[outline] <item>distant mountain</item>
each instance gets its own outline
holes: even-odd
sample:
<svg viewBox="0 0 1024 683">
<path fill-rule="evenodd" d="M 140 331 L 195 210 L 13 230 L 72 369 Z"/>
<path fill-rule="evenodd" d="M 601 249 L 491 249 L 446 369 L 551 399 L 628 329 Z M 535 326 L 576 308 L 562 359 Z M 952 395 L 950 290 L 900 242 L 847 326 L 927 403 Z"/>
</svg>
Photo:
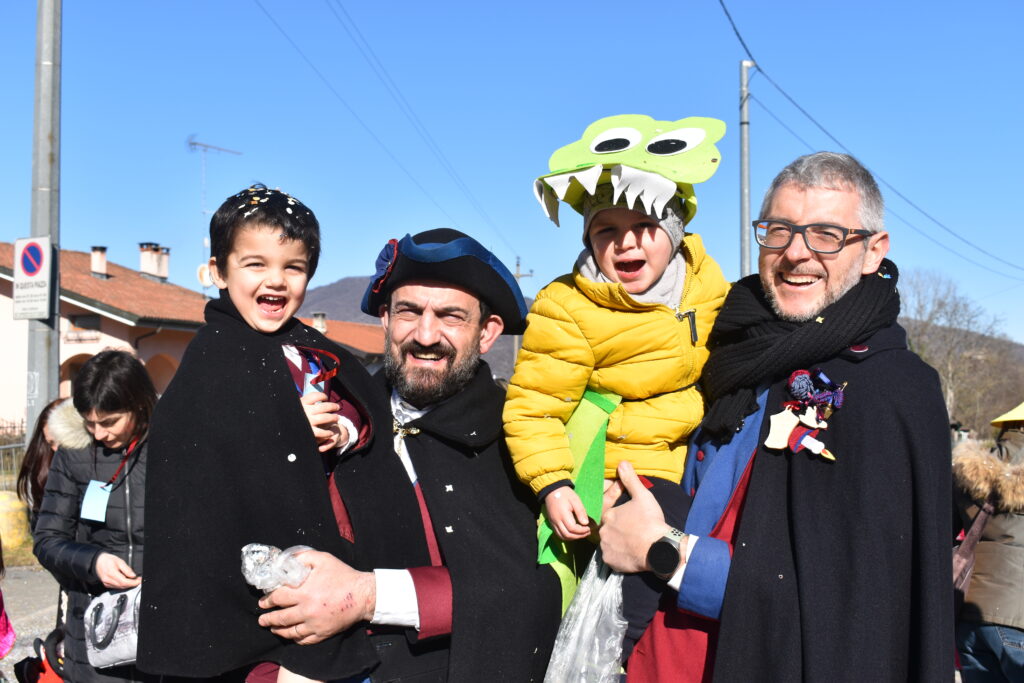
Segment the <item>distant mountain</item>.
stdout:
<svg viewBox="0 0 1024 683">
<path fill-rule="evenodd" d="M 328 319 L 362 323 L 372 323 L 377 319 L 364 314 L 359 308 L 364 293 L 370 281 L 371 276 L 355 276 L 343 278 L 332 283 L 308 290 L 303 305 L 298 313 L 299 317 L 311 317 L 314 312 L 324 312 Z M 495 375 L 506 379 L 511 377 L 515 356 L 512 337 L 503 334 L 484 357 Z M 532 300 L 527 299 L 527 306 L 532 305 Z"/>
<path fill-rule="evenodd" d="M 329 284 L 307 290 L 304 303 L 298 313 L 299 317 L 311 317 L 313 312 L 325 312 L 328 319 L 364 323 L 372 323 L 377 319 L 364 314 L 360 309 L 360 303 L 371 278 L 370 276 L 346 277 Z"/>
</svg>

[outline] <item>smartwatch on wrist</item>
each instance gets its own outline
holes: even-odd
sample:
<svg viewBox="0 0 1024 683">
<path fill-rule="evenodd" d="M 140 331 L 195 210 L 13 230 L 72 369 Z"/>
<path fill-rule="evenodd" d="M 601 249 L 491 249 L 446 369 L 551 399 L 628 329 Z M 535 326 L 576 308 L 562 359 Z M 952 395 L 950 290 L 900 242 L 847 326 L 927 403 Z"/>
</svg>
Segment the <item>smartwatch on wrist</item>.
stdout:
<svg viewBox="0 0 1024 683">
<path fill-rule="evenodd" d="M 652 544 L 647 553 L 647 562 L 652 573 L 664 580 L 670 579 L 678 569 L 682 555 L 680 547 L 682 539 L 687 535 L 682 531 L 671 527 L 669 533 Z"/>
</svg>

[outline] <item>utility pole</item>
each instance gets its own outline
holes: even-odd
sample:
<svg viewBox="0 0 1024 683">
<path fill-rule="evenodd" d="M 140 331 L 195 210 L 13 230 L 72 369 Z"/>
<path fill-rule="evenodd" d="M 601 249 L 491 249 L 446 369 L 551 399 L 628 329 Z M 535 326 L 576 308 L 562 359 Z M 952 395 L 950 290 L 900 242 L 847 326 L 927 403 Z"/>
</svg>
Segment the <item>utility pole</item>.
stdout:
<svg viewBox="0 0 1024 683">
<path fill-rule="evenodd" d="M 187 138 L 187 147 L 191 151 L 199 150 L 201 154 L 201 214 L 205 223 L 206 218 L 211 212 L 207 209 L 206 196 L 206 153 L 211 150 L 236 155 L 242 155 L 242 152 L 237 151 L 212 145 L 195 140 L 195 134 Z M 209 259 L 208 250 L 210 246 L 208 237 L 203 237 L 204 248 L 198 274 L 204 295 L 211 284 L 204 270 Z"/>
<path fill-rule="evenodd" d="M 527 274 L 520 271 L 520 257 L 516 256 L 516 269 L 513 275 L 518 283 L 522 278 L 531 277 L 534 275 L 532 268 Z M 513 366 L 515 363 L 520 343 L 520 335 L 514 335 L 513 340 Z"/>
<path fill-rule="evenodd" d="M 28 347 L 26 409 L 26 435 L 30 434 L 43 407 L 58 396 L 60 359 L 59 354 L 60 248 L 59 233 L 61 62 L 61 34 L 62 0 L 39 0 L 37 7 L 37 32 L 31 204 L 31 237 L 50 237 L 51 260 L 49 317 L 45 319 L 28 319 Z"/>
<path fill-rule="evenodd" d="M 756 67 L 755 61 L 747 60 L 742 60 L 740 64 L 740 160 L 741 204 L 740 256 L 741 264 L 741 278 L 751 274 L 750 252 L 751 238 L 750 197 L 749 148 L 749 114 L 748 110 L 749 94 L 749 86 L 748 72 L 751 67 Z"/>
</svg>

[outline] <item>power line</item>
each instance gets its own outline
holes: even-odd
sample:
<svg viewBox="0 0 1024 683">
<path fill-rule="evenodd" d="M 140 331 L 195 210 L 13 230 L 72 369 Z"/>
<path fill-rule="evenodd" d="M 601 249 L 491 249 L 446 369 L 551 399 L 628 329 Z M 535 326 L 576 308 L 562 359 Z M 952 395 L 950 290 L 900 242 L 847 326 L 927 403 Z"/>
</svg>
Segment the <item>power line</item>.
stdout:
<svg viewBox="0 0 1024 683">
<path fill-rule="evenodd" d="M 344 16 L 344 21 L 329 0 L 324 0 L 338 22 L 345 30 L 365 60 L 377 76 L 414 129 L 463 194 L 498 237 L 513 254 L 518 255 L 517 251 L 505 238 L 502 232 L 488 214 L 459 174 L 432 136 L 374 51 L 369 41 L 365 38 L 354 20 L 340 0 L 334 2 Z"/>
<path fill-rule="evenodd" d="M 886 212 L 897 218 L 913 230 L 923 236 L 936 245 L 949 252 L 974 265 L 984 269 L 994 274 L 1013 280 L 1024 283 L 1024 279 L 1017 276 L 1003 273 L 992 269 L 991 265 L 978 262 L 965 256 L 953 248 L 946 245 L 936 240 L 926 232 L 895 212 L 890 208 L 886 206 Z"/>
<path fill-rule="evenodd" d="M 451 222 L 452 226 L 458 228 L 457 222 L 436 200 L 406 167 L 401 162 L 340 94 L 330 82 L 268 11 L 259 0 L 254 0 L 255 4 L 260 8 L 270 21 L 307 64 L 328 89 L 372 139 L 380 146 L 387 155 L 410 180 L 435 206 Z"/>
<path fill-rule="evenodd" d="M 816 151 L 814 147 L 800 136 L 791 128 L 786 124 L 776 115 L 762 102 L 758 98 L 750 93 L 749 98 L 756 103 L 772 118 L 782 127 L 812 152 Z"/>
<path fill-rule="evenodd" d="M 1024 281 L 1022 281 L 1017 284 L 1010 285 L 1001 289 L 979 297 L 980 302 L 985 300 L 1018 288 L 1024 285 Z"/>
<path fill-rule="evenodd" d="M 960 257 L 966 261 L 1008 279 L 1024 283 L 1022 279 L 1015 275 L 1011 275 L 997 270 L 992 270 L 991 266 L 976 261 L 943 244 L 934 238 L 925 230 L 915 225 L 905 218 L 894 211 L 890 207 L 886 207 L 887 212 L 904 223 L 911 229 L 936 246 Z M 813 153 L 814 147 L 791 128 L 787 126 L 760 100 L 752 94 L 750 98 L 758 103 L 765 112 L 789 133 L 799 140 Z"/>
<path fill-rule="evenodd" d="M 746 44 L 724 2 L 724 0 L 719 0 L 719 3 L 723 10 L 737 38 L 744 50 L 749 60 L 757 63 L 757 61 Z"/>
<path fill-rule="evenodd" d="M 774 88 L 824 134 L 844 151 L 853 156 L 853 152 L 848 148 L 820 123 L 778 84 L 771 77 L 754 57 L 739 31 L 723 0 L 718 1 L 736 36 L 749 59 L 755 62 L 757 69 Z M 986 256 L 992 259 L 1017 270 L 1024 271 L 1024 267 L 1018 265 L 985 250 L 964 237 L 958 232 L 950 228 L 922 208 L 897 189 L 880 175 L 872 171 L 878 181 L 909 205 L 953 237 Z M 965 260 L 978 265 L 955 250 L 950 250 L 957 255 Z M 982 268 L 991 269 L 987 264 Z"/>
</svg>

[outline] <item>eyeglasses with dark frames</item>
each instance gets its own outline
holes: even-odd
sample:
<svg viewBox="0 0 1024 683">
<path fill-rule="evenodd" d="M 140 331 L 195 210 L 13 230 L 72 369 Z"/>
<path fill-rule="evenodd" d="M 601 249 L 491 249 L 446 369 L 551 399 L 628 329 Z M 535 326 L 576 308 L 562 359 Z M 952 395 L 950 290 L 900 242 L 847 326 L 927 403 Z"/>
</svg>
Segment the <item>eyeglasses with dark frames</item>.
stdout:
<svg viewBox="0 0 1024 683">
<path fill-rule="evenodd" d="M 771 249 L 785 249 L 790 245 L 795 234 L 801 234 L 808 249 L 816 253 L 829 254 L 836 253 L 844 249 L 848 236 L 871 236 L 873 231 L 862 229 L 852 229 L 826 224 L 796 225 L 783 220 L 756 220 L 751 224 L 755 230 L 755 238 L 759 245 Z"/>
</svg>

